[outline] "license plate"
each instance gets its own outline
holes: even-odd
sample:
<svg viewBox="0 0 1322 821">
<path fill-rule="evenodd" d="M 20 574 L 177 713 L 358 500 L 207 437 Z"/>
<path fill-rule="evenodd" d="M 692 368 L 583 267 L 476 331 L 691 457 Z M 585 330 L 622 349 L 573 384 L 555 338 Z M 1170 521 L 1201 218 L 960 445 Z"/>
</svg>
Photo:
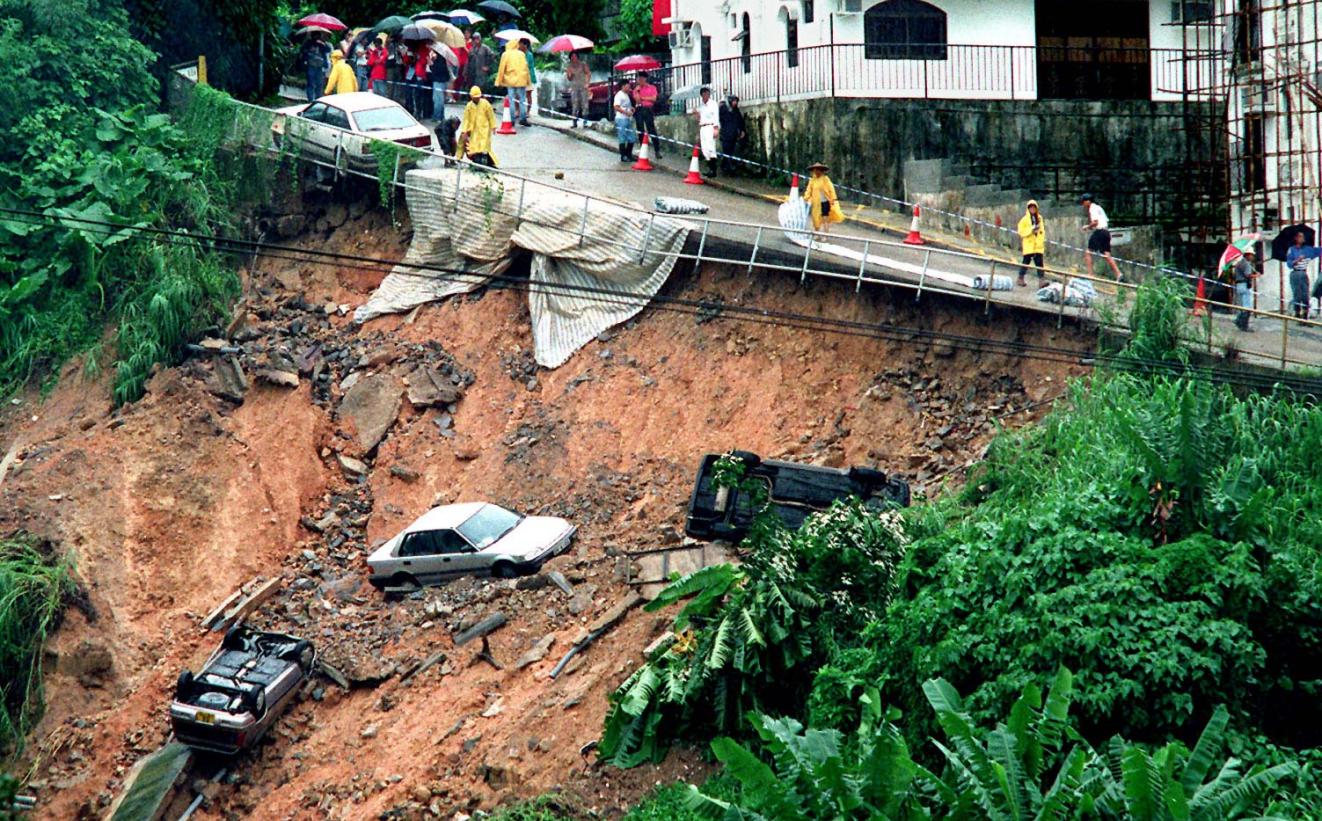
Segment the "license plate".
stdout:
<svg viewBox="0 0 1322 821">
<path fill-rule="evenodd" d="M 196 720 L 200 723 L 211 725 L 215 723 L 216 715 L 211 712 L 198 710 L 195 715 Z"/>
</svg>

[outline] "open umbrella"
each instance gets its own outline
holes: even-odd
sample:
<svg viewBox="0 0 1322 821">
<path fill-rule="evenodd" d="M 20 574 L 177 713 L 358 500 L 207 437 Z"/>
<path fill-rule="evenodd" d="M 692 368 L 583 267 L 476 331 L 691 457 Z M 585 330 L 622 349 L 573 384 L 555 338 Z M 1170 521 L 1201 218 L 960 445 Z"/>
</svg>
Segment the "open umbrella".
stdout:
<svg viewBox="0 0 1322 821">
<path fill-rule="evenodd" d="M 429 47 L 431 51 L 441 57 L 451 66 L 457 68 L 459 64 L 459 60 L 457 54 L 448 46 L 442 43 L 432 43 Z"/>
<path fill-rule="evenodd" d="M 321 26 L 313 25 L 309 25 L 300 28 L 293 32 L 294 36 L 300 36 L 313 33 L 319 33 L 332 34 L 331 30 Z"/>
<path fill-rule="evenodd" d="M 486 21 L 485 17 L 475 12 L 463 9 L 455 9 L 446 14 L 452 24 L 458 25 L 471 26 Z"/>
<path fill-rule="evenodd" d="M 420 24 L 412 24 L 402 28 L 399 32 L 400 38 L 406 41 L 432 41 L 436 40 L 436 34 L 429 28 Z"/>
<path fill-rule="evenodd" d="M 411 19 L 416 22 L 424 20 L 439 20 L 449 22 L 449 17 L 446 13 L 428 10 L 413 15 Z"/>
<path fill-rule="evenodd" d="M 659 69 L 663 66 L 656 59 L 646 55 L 634 55 L 622 59 L 613 66 L 616 71 L 647 71 Z"/>
<path fill-rule="evenodd" d="M 1303 223 L 1284 227 L 1272 241 L 1271 246 L 1271 258 L 1283 262 L 1287 260 L 1289 249 L 1294 246 L 1294 239 L 1297 233 L 1305 234 L 1305 246 L 1311 246 L 1315 244 L 1316 234 L 1313 228 Z"/>
<path fill-rule="evenodd" d="M 499 31 L 494 34 L 495 38 L 506 41 L 516 41 L 527 39 L 530 43 L 535 45 L 541 42 L 538 38 L 528 32 L 516 29 L 508 29 L 510 30 Z"/>
<path fill-rule="evenodd" d="M 1246 252 L 1253 251 L 1256 244 L 1261 241 L 1261 234 L 1253 234 L 1239 238 L 1228 244 L 1219 261 L 1217 269 L 1219 273 L 1223 273 L 1240 259 Z"/>
<path fill-rule="evenodd" d="M 477 4 L 477 8 L 481 11 L 491 15 L 504 14 L 514 18 L 521 18 L 521 15 L 517 9 L 509 3 L 504 0 L 484 0 Z"/>
<path fill-rule="evenodd" d="M 552 37 L 538 51 L 542 53 L 569 52 L 591 49 L 595 46 L 593 41 L 585 37 L 569 34 Z"/>
<path fill-rule="evenodd" d="M 406 26 L 412 25 L 413 21 L 406 17 L 398 15 L 388 17 L 384 18 L 376 23 L 371 29 L 376 32 L 384 32 L 392 34 L 398 32 Z"/>
<path fill-rule="evenodd" d="M 348 27 L 338 19 L 328 14 L 322 13 L 315 13 L 304 17 L 297 21 L 296 26 L 318 26 L 333 31 L 338 31 L 347 29 Z"/>
<path fill-rule="evenodd" d="M 462 31 L 448 22 L 432 19 L 419 20 L 416 25 L 431 30 L 435 36 L 435 40 L 452 48 L 457 48 L 465 45 L 466 39 Z"/>
</svg>

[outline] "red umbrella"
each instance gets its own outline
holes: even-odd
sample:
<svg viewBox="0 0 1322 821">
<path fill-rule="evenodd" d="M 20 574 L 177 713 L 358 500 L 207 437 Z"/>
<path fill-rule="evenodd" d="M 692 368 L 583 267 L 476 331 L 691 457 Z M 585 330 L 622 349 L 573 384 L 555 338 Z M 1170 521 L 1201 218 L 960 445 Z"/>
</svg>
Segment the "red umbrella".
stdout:
<svg viewBox="0 0 1322 821">
<path fill-rule="evenodd" d="M 297 21 L 296 25 L 301 26 L 319 26 L 329 30 L 336 31 L 348 29 L 346 25 L 336 18 L 328 14 L 322 13 L 316 13 L 307 16 Z"/>
<path fill-rule="evenodd" d="M 633 55 L 625 58 L 616 63 L 614 67 L 616 71 L 647 71 L 659 69 L 662 67 L 661 63 L 649 56 L 643 55 Z"/>
<path fill-rule="evenodd" d="M 568 52 L 592 49 L 594 45 L 593 40 L 577 35 L 567 34 L 551 38 L 538 51 L 542 53 Z"/>
</svg>

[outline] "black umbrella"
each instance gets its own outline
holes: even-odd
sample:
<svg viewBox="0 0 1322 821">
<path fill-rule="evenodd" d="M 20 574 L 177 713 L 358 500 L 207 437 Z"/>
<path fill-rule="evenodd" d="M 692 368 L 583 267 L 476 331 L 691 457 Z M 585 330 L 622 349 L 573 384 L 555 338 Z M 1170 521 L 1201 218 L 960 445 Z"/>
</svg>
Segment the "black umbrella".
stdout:
<svg viewBox="0 0 1322 821">
<path fill-rule="evenodd" d="M 477 10 L 494 15 L 500 14 L 504 14 L 514 18 L 521 18 L 521 15 L 516 8 L 504 0 L 485 0 L 477 4 Z"/>
<path fill-rule="evenodd" d="M 1271 258 L 1275 260 L 1286 261 L 1289 249 L 1294 246 L 1296 234 L 1301 233 L 1305 234 L 1305 246 L 1314 246 L 1316 234 L 1314 229 L 1307 225 L 1298 224 L 1283 228 L 1271 242 Z"/>
<path fill-rule="evenodd" d="M 434 41 L 436 37 L 435 33 L 429 28 L 419 25 L 410 25 L 401 29 L 399 33 L 400 38 L 406 41 Z"/>
<path fill-rule="evenodd" d="M 412 16 L 412 21 L 429 20 L 440 20 L 446 22 L 450 22 L 449 15 L 435 11 L 423 11 Z"/>
</svg>

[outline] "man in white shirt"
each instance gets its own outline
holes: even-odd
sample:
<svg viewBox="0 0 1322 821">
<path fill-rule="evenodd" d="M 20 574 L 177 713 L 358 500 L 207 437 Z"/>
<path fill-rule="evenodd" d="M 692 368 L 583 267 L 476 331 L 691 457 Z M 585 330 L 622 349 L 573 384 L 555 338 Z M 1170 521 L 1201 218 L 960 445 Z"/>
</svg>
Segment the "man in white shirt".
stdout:
<svg viewBox="0 0 1322 821">
<path fill-rule="evenodd" d="M 1094 274 L 1092 253 L 1102 254 L 1108 263 L 1118 282 L 1125 281 L 1111 253 L 1111 235 L 1109 231 L 1109 220 L 1103 208 L 1095 202 L 1092 194 L 1084 194 L 1080 199 L 1089 220 L 1081 229 L 1085 231 L 1091 231 L 1088 240 L 1085 261 L 1088 274 L 1091 278 Z"/>
<path fill-rule="evenodd" d="M 717 177 L 719 158 L 717 147 L 717 141 L 720 131 L 719 125 L 720 115 L 719 103 L 715 100 L 709 88 L 703 87 L 700 92 L 701 104 L 697 112 L 699 127 L 700 148 L 703 155 L 708 161 L 709 165 L 708 177 Z"/>
<path fill-rule="evenodd" d="M 634 160 L 632 153 L 633 145 L 637 139 L 633 120 L 635 111 L 632 93 L 633 89 L 632 80 L 626 79 L 621 84 L 613 99 L 613 107 L 615 115 L 615 122 L 621 162 L 630 162 Z"/>
</svg>

